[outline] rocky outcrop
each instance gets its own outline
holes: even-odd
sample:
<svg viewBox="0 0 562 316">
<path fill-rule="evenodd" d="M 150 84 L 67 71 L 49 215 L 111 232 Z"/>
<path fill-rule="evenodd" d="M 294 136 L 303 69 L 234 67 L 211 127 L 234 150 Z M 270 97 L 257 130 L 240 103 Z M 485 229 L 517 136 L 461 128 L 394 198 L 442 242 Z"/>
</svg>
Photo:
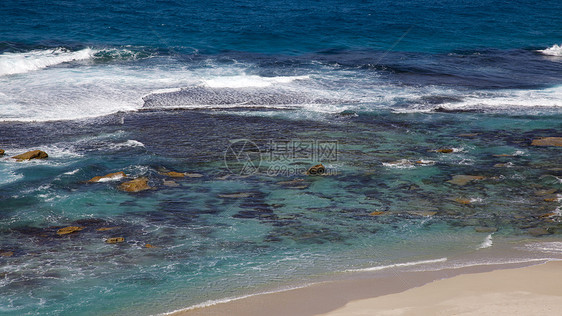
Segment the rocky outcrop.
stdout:
<svg viewBox="0 0 562 316">
<path fill-rule="evenodd" d="M 70 227 L 65 227 L 58 230 L 57 229 L 57 234 L 60 236 L 69 234 L 80 231 L 84 229 L 84 227 L 74 226 L 68 226 Z"/>
<path fill-rule="evenodd" d="M 48 154 L 46 152 L 39 150 L 34 150 L 15 156 L 11 157 L 18 160 L 23 160 L 40 159 L 44 159 L 48 158 Z"/>
<path fill-rule="evenodd" d="M 148 178 L 144 177 L 142 177 L 126 182 L 125 182 L 119 185 L 119 189 L 126 192 L 138 192 L 150 189 L 152 188 L 148 185 Z"/>
<path fill-rule="evenodd" d="M 531 145 L 536 146 L 555 146 L 562 147 L 562 137 L 543 137 L 545 138 L 534 139 L 531 144 Z"/>
<path fill-rule="evenodd" d="M 105 242 L 109 244 L 114 244 L 121 243 L 125 241 L 124 237 L 115 237 L 111 238 L 107 238 Z"/>
<path fill-rule="evenodd" d="M 306 173 L 308 175 L 322 175 L 324 174 L 326 170 L 324 166 L 321 164 L 319 164 L 309 168 Z"/>
<path fill-rule="evenodd" d="M 126 175 L 124 172 L 120 171 L 121 172 L 110 173 L 103 176 L 97 176 L 87 181 L 87 182 L 91 183 L 109 181 L 112 180 L 117 180 L 127 176 Z"/>
</svg>

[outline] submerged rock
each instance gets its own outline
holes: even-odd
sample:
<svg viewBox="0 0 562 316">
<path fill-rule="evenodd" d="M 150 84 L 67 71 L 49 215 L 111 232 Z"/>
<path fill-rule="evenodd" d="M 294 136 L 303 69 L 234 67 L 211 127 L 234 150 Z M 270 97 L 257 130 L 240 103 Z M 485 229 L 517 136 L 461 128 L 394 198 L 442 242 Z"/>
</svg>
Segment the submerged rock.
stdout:
<svg viewBox="0 0 562 316">
<path fill-rule="evenodd" d="M 462 204 L 466 205 L 471 204 L 471 200 L 470 199 L 462 198 L 455 198 L 454 201 L 460 204 Z"/>
<path fill-rule="evenodd" d="M 548 189 L 546 190 L 540 190 L 535 192 L 535 195 L 540 196 L 549 195 L 553 194 L 558 190 L 556 189 Z"/>
<path fill-rule="evenodd" d="M 152 188 L 148 185 L 148 178 L 144 177 L 142 177 L 126 182 L 125 182 L 119 185 L 119 189 L 123 191 L 130 192 L 137 192 L 147 190 Z"/>
<path fill-rule="evenodd" d="M 383 211 L 374 211 L 369 214 L 369 215 L 373 216 L 377 216 L 385 214 L 385 212 Z"/>
<path fill-rule="evenodd" d="M 544 228 L 532 228 L 527 230 L 527 232 L 531 235 L 535 237 L 537 237 L 550 234 L 548 230 Z"/>
<path fill-rule="evenodd" d="M 127 176 L 126 175 L 124 172 L 120 171 L 121 172 L 110 173 L 103 176 L 98 176 L 94 177 L 87 181 L 88 183 L 103 182 L 103 181 L 116 180 L 117 180 Z"/>
<path fill-rule="evenodd" d="M 462 175 L 454 175 L 452 179 L 447 181 L 447 182 L 458 185 L 463 186 L 472 181 L 477 180 L 482 180 L 486 178 L 483 176 Z"/>
<path fill-rule="evenodd" d="M 252 193 L 242 192 L 238 193 L 228 194 L 219 194 L 219 197 L 224 198 L 246 198 L 252 196 Z"/>
<path fill-rule="evenodd" d="M 103 227 L 96 229 L 96 231 L 107 231 L 119 228 L 120 227 Z"/>
<path fill-rule="evenodd" d="M 173 171 L 169 171 L 171 172 L 162 173 L 163 175 L 171 177 L 178 178 L 185 177 L 185 174 L 183 173 Z"/>
<path fill-rule="evenodd" d="M 0 149 L 0 156 L 3 156 L 5 152 L 3 149 Z"/>
<path fill-rule="evenodd" d="M 195 173 L 185 173 L 185 177 L 186 176 L 190 178 L 198 178 L 203 177 L 203 174 Z"/>
<path fill-rule="evenodd" d="M 40 159 L 44 159 L 48 158 L 48 154 L 46 152 L 39 150 L 35 150 L 11 157 L 18 160 L 23 160 Z"/>
<path fill-rule="evenodd" d="M 14 253 L 10 251 L 11 252 L 0 252 L 0 257 L 9 257 L 13 256 Z"/>
<path fill-rule="evenodd" d="M 437 149 L 436 152 L 441 153 L 452 153 L 454 150 L 450 148 L 443 148 L 441 149 Z"/>
<path fill-rule="evenodd" d="M 555 146 L 562 147 L 562 137 L 543 137 L 545 138 L 534 139 L 531 144 L 531 145 L 536 146 Z"/>
<path fill-rule="evenodd" d="M 104 242 L 111 244 L 121 243 L 125 241 L 124 237 L 115 237 L 113 238 L 109 238 Z"/>
<path fill-rule="evenodd" d="M 306 173 L 308 175 L 321 175 L 325 173 L 325 167 L 321 164 L 319 164 L 309 168 Z"/>
<path fill-rule="evenodd" d="M 477 232 L 484 233 L 492 233 L 497 231 L 498 229 L 495 227 L 491 227 L 478 226 L 473 229 Z"/>
<path fill-rule="evenodd" d="M 144 247 L 147 248 L 156 248 L 156 247 L 152 245 L 147 243 L 147 245 L 146 243 Z"/>
<path fill-rule="evenodd" d="M 179 184 L 174 181 L 168 180 L 166 180 L 162 183 L 166 186 L 171 187 L 176 187 L 180 186 Z"/>
<path fill-rule="evenodd" d="M 74 226 L 71 226 L 63 228 L 57 230 L 57 234 L 60 235 L 60 236 L 69 234 L 80 231 L 84 229 L 84 227 Z"/>
<path fill-rule="evenodd" d="M 437 211 L 408 211 L 409 214 L 421 216 L 433 216 L 437 214 Z"/>
</svg>

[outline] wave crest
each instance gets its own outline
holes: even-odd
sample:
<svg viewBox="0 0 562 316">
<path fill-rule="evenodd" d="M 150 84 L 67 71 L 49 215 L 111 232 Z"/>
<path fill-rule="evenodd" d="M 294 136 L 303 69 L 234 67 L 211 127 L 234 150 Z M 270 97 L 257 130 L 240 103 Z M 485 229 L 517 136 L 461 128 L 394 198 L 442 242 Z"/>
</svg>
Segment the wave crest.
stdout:
<svg viewBox="0 0 562 316">
<path fill-rule="evenodd" d="M 67 62 L 82 60 L 86 60 L 92 58 L 97 51 L 90 48 L 86 48 L 78 51 L 70 51 L 64 48 L 55 48 L 57 49 L 41 50 L 34 50 L 23 53 L 5 53 L 0 55 L 0 76 L 22 73 L 41 69 Z"/>
<path fill-rule="evenodd" d="M 537 51 L 545 55 L 551 56 L 555 56 L 562 57 L 562 45 L 560 45 L 554 44 L 554 45 L 543 50 L 539 50 Z"/>
</svg>

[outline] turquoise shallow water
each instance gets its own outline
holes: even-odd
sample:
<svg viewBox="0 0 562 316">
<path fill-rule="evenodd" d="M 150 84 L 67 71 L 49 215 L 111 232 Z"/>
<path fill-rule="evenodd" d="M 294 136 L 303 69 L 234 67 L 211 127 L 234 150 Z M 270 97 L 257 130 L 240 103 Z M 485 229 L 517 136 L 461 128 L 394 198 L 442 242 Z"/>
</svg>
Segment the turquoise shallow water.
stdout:
<svg viewBox="0 0 562 316">
<path fill-rule="evenodd" d="M 150 314 L 173 310 L 208 301 L 305 284 L 334 277 L 343 271 L 410 262 L 448 258 L 452 265 L 473 264 L 485 247 L 489 232 L 475 232 L 475 227 L 494 227 L 493 247 L 514 248 L 542 240 L 532 236 L 530 229 L 543 227 L 555 242 L 560 234 L 560 201 L 546 202 L 544 198 L 558 197 L 561 184 L 559 148 L 530 146 L 531 139 L 555 135 L 560 129 L 560 114 L 537 116 L 471 113 L 395 114 L 388 112 L 318 115 L 316 120 L 272 119 L 270 111 L 232 114 L 207 112 L 171 111 L 122 114 L 79 123 L 85 125 L 78 134 L 73 132 L 76 122 L 3 124 L 12 146 L 5 148 L 10 155 L 35 146 L 51 154 L 46 161 L 16 162 L 9 158 L 2 158 L 2 173 L 10 175 L 2 185 L 2 251 L 14 253 L 2 259 L 2 312 L 9 314 Z M 232 160 L 225 153 L 237 139 L 251 140 L 259 149 L 260 166 L 256 173 L 236 174 Z M 123 170 L 129 177 L 146 176 L 154 189 L 133 194 L 117 190 L 119 182 L 85 183 L 91 177 Z M 307 176 L 300 172 L 318 161 L 308 159 L 303 144 L 336 144 L 335 155 L 323 153 L 330 176 Z M 546 252 L 538 248 L 510 260 L 557 257 L 557 250 Z M 448 182 L 455 175 L 478 175 L 486 178 L 460 186 Z M 164 185 L 170 178 L 160 173 L 169 170 L 191 173 L 191 177 L 173 179 L 177 186 Z M 298 144 L 297 159 L 280 160 L 286 144 Z M 65 226 L 83 226 L 83 231 L 60 237 L 55 232 Z M 112 245 L 103 242 L 108 237 L 125 237 L 125 243 Z M 474 262 L 459 262 L 453 258 L 470 254 Z M 453 153 L 435 153 L 438 148 L 455 148 Z M 508 260 L 499 256 L 486 262 Z M 379 216 L 368 215 L 376 211 L 385 212 Z M 115 227 L 107 231 L 96 231 L 103 227 Z M 546 195 L 539 195 L 541 190 L 552 190 Z M 144 248 L 147 242 L 157 248 Z"/>
</svg>

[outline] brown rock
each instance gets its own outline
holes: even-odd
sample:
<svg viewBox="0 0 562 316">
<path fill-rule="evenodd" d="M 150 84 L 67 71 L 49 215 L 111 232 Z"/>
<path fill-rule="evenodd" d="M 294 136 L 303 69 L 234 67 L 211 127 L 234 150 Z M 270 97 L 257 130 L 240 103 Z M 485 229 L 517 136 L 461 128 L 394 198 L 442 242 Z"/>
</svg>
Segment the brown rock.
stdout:
<svg viewBox="0 0 562 316">
<path fill-rule="evenodd" d="M 156 247 L 152 245 L 147 243 L 146 245 L 145 243 L 145 248 L 156 248 Z"/>
<path fill-rule="evenodd" d="M 124 177 L 126 177 L 126 174 L 124 172 L 120 171 L 121 172 L 110 173 L 103 176 L 96 176 L 86 182 L 92 183 L 101 181 L 105 180 L 118 179 Z"/>
<path fill-rule="evenodd" d="M 306 173 L 308 175 L 321 175 L 325 173 L 325 167 L 321 164 L 319 164 L 312 167 L 310 167 Z"/>
<path fill-rule="evenodd" d="M 383 211 L 373 211 L 373 212 L 368 215 L 374 216 L 377 216 L 385 214 L 385 212 Z"/>
<path fill-rule="evenodd" d="M 125 182 L 119 185 L 119 189 L 123 191 L 130 192 L 137 192 L 147 190 L 152 188 L 148 185 L 148 178 L 144 177 L 142 177 L 126 182 Z"/>
<path fill-rule="evenodd" d="M 460 198 L 455 198 L 454 201 L 458 203 L 466 205 L 471 204 L 471 200 L 470 199 Z"/>
<path fill-rule="evenodd" d="M 543 137 L 545 138 L 534 139 L 531 144 L 531 145 L 536 146 L 555 146 L 562 147 L 562 137 Z"/>
<path fill-rule="evenodd" d="M 551 234 L 544 228 L 532 228 L 527 230 L 527 232 L 531 235 L 535 237 Z"/>
<path fill-rule="evenodd" d="M 14 253 L 12 252 L 0 252 L 0 256 L 3 257 L 9 257 L 13 256 Z"/>
<path fill-rule="evenodd" d="M 161 174 L 171 177 L 178 178 L 185 177 L 185 174 L 183 173 L 172 171 L 164 173 Z"/>
<path fill-rule="evenodd" d="M 436 151 L 440 153 L 451 153 L 455 150 L 448 148 L 443 148 L 441 149 L 437 149 Z"/>
<path fill-rule="evenodd" d="M 107 231 L 119 228 L 120 227 L 104 227 L 96 229 L 96 231 Z"/>
<path fill-rule="evenodd" d="M 463 186 L 470 182 L 474 180 L 482 180 L 486 178 L 483 176 L 462 175 L 454 175 L 452 179 L 447 181 L 447 182 L 458 185 Z"/>
<path fill-rule="evenodd" d="M 557 202 L 558 200 L 558 198 L 556 197 L 553 197 L 549 198 L 544 198 L 544 201 L 547 202 Z"/>
<path fill-rule="evenodd" d="M 57 230 L 57 234 L 60 235 L 60 236 L 69 234 L 80 231 L 84 229 L 84 227 L 74 226 L 71 226 L 63 228 Z"/>
<path fill-rule="evenodd" d="M 43 159 L 44 159 L 48 158 L 48 154 L 43 151 L 39 150 L 34 150 L 15 156 L 12 157 L 12 158 L 20 160 Z"/>
<path fill-rule="evenodd" d="M 124 237 L 115 237 L 113 238 L 109 238 L 104 242 L 111 244 L 121 243 L 125 241 Z"/>
<path fill-rule="evenodd" d="M 497 231 L 498 229 L 494 227 L 489 227 L 478 226 L 473 229 L 477 232 L 486 233 L 492 233 Z"/>
<path fill-rule="evenodd" d="M 0 156 L 4 155 L 5 151 L 2 149 L 0 149 Z"/>
</svg>

